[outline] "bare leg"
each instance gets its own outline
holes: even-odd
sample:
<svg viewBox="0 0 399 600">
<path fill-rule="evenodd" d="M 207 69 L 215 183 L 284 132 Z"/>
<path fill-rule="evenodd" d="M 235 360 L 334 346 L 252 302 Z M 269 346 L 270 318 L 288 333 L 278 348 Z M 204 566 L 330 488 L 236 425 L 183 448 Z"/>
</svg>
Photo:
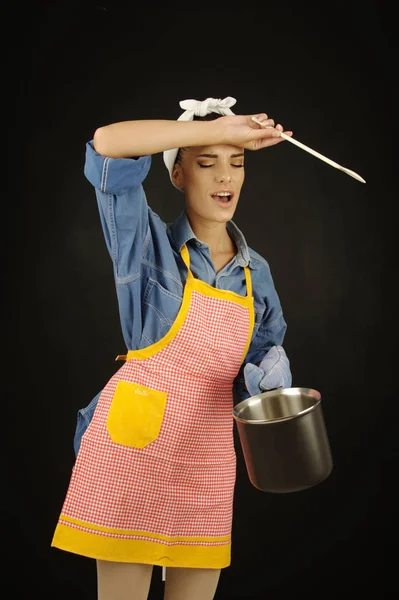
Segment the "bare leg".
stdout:
<svg viewBox="0 0 399 600">
<path fill-rule="evenodd" d="M 220 569 L 185 568 L 175 567 L 166 569 L 165 591 L 164 600 L 213 600 L 217 587 L 221 571 Z"/>
<path fill-rule="evenodd" d="M 153 565 L 148 564 L 128 563 L 121 563 L 109 561 L 97 560 L 97 578 L 98 600 L 147 600 L 150 587 L 153 569 Z"/>
</svg>

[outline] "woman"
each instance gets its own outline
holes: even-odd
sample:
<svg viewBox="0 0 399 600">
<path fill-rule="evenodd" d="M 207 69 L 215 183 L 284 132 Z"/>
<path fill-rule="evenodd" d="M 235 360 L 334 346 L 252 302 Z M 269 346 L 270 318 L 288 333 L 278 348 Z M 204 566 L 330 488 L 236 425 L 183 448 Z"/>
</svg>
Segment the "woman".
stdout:
<svg viewBox="0 0 399 600">
<path fill-rule="evenodd" d="M 230 97 L 223 99 L 190 100 L 179 103 L 186 111 L 176 120 L 146 120 L 115 123 L 98 129 L 87 147 L 85 175 L 94 186 L 107 247 L 112 259 L 123 334 L 128 352 L 116 358 L 126 361 L 80 416 L 75 438 L 76 462 L 51 546 L 97 559 L 98 600 L 147 599 L 154 564 L 167 568 L 164 600 L 213 599 L 222 568 L 230 565 L 232 513 L 236 466 L 233 433 L 233 392 L 241 399 L 274 387 L 291 386 L 290 364 L 282 346 L 286 325 L 267 261 L 247 246 L 244 236 L 232 220 L 244 180 L 244 150 L 258 150 L 281 142 L 281 127 L 263 113 L 254 115 L 270 127 L 264 130 L 247 115 L 234 115 L 230 108 L 236 101 Z M 172 184 L 184 193 L 185 207 L 177 219 L 168 226 L 149 208 L 142 185 L 151 165 L 151 155 L 162 151 Z"/>
</svg>

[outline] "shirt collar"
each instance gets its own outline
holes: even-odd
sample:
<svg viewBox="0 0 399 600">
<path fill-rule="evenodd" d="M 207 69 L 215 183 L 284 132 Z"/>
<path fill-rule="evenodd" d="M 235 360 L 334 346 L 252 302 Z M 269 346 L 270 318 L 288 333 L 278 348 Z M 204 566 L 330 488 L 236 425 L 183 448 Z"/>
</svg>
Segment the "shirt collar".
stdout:
<svg viewBox="0 0 399 600">
<path fill-rule="evenodd" d="M 192 239 L 198 246 L 202 245 L 206 245 L 195 236 L 190 224 L 185 210 L 168 226 L 170 234 L 176 250 L 180 253 L 182 246 Z M 226 223 L 226 229 L 238 248 L 237 257 L 237 261 L 240 266 L 256 266 L 251 264 L 251 259 L 247 243 L 243 234 L 236 224 L 231 220 Z"/>
</svg>

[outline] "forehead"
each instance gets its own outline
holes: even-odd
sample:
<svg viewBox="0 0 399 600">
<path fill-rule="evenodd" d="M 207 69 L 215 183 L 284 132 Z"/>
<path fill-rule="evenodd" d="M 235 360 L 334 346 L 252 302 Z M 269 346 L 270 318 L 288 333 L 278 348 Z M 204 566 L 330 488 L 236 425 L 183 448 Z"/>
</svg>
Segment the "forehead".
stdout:
<svg viewBox="0 0 399 600">
<path fill-rule="evenodd" d="M 221 145 L 197 146 L 188 148 L 190 155 L 194 157 L 199 157 L 202 155 L 211 155 L 216 158 L 221 157 L 221 158 L 235 156 L 244 156 L 244 149 L 237 146 L 224 144 L 219 144 Z"/>
</svg>

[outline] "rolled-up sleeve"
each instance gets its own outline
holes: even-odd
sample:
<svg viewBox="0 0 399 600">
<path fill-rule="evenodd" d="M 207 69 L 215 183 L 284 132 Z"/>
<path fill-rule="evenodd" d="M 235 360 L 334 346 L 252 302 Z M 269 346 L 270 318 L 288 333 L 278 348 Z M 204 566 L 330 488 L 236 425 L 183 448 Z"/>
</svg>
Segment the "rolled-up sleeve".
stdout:
<svg viewBox="0 0 399 600">
<path fill-rule="evenodd" d="M 142 184 L 149 171 L 151 164 L 151 155 L 135 158 L 121 158 L 115 159 L 103 156 L 96 152 L 92 140 L 86 144 L 86 153 L 84 171 L 85 176 L 95 189 L 101 223 L 106 244 L 113 262 L 115 274 L 117 282 L 123 282 L 138 275 L 140 268 L 141 248 L 148 230 L 148 213 L 149 209 Z"/>
</svg>

